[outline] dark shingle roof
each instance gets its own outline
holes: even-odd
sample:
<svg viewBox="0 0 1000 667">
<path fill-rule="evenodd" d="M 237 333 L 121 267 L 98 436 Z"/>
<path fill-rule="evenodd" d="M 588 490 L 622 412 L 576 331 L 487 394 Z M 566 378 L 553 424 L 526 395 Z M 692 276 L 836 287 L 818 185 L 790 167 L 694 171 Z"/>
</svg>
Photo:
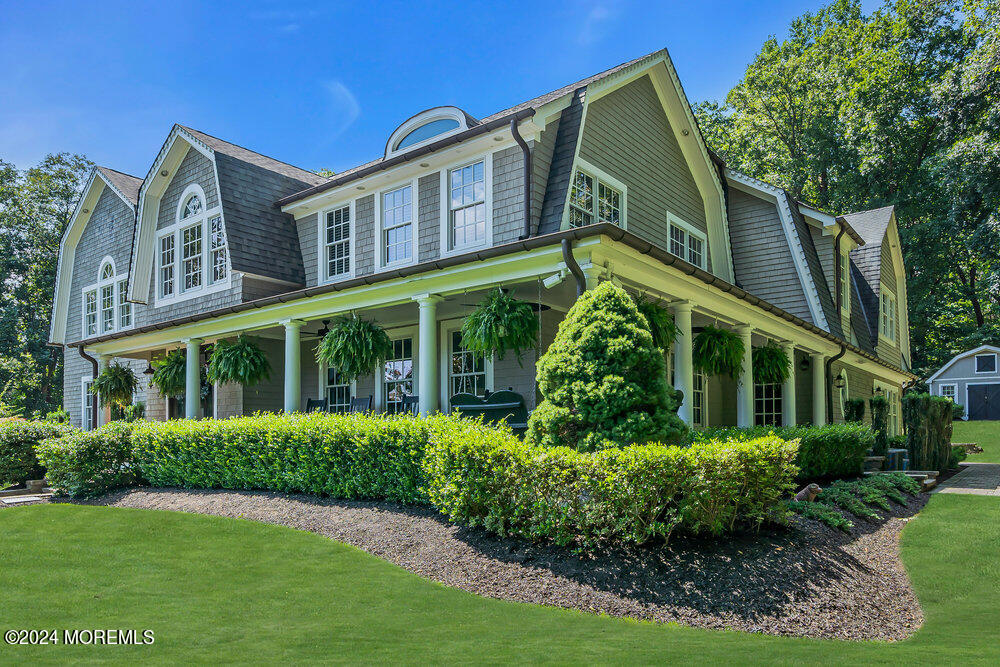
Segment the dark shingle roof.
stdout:
<svg viewBox="0 0 1000 667">
<path fill-rule="evenodd" d="M 830 333 L 848 341 L 850 336 L 845 334 L 841 325 L 841 320 L 824 272 L 815 243 L 809 229 L 809 225 L 805 220 L 798 207 L 790 206 L 793 224 L 805 255 L 806 263 L 817 291 L 820 304 L 829 328 Z M 796 200 L 785 190 L 786 197 L 791 201 Z"/>
<path fill-rule="evenodd" d="M 873 293 L 869 284 L 864 277 L 853 259 L 850 263 L 853 291 L 851 302 L 851 326 L 854 332 L 859 347 L 872 354 L 876 354 L 878 306 L 878 297 Z"/>
<path fill-rule="evenodd" d="M 186 126 L 180 125 L 181 128 L 215 151 L 286 177 L 300 181 L 310 186 L 318 185 L 327 181 L 328 179 L 315 173 L 269 157 Z"/>
<path fill-rule="evenodd" d="M 895 207 L 890 205 L 885 207 L 842 215 L 848 224 L 856 230 L 864 240 L 866 245 L 880 245 L 890 222 Z"/>
<path fill-rule="evenodd" d="M 143 180 L 137 177 L 129 175 L 107 167 L 99 166 L 97 168 L 105 178 L 131 202 L 133 206 L 137 205 L 139 190 L 142 184 Z"/>
</svg>

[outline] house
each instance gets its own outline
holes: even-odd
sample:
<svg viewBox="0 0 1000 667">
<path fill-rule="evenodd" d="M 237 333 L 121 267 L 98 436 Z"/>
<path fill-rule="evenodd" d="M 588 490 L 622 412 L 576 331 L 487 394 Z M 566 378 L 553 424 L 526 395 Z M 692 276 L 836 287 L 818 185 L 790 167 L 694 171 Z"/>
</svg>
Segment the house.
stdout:
<svg viewBox="0 0 1000 667">
<path fill-rule="evenodd" d="M 949 398 L 965 408 L 964 417 L 969 420 L 1000 420 L 1000 351 L 1000 347 L 991 345 L 984 345 L 958 354 L 946 363 L 926 381 L 932 394 Z"/>
<path fill-rule="evenodd" d="M 404 395 L 416 395 L 421 413 L 447 410 L 453 393 L 514 388 L 532 408 L 538 400 L 533 368 L 580 292 L 606 279 L 669 304 L 681 333 L 670 356 L 671 381 L 686 396 L 679 414 L 693 426 L 822 423 L 843 420 L 843 400 L 883 392 L 891 399 L 893 428 L 898 430 L 900 392 L 912 379 L 903 264 L 893 208 L 839 216 L 822 211 L 776 187 L 730 169 L 705 144 L 668 54 L 663 49 L 478 120 L 454 105 L 420 111 L 391 132 L 379 158 L 327 179 L 185 126 L 174 125 L 144 178 L 95 168 L 62 242 L 50 342 L 65 348 L 65 402 L 74 423 L 88 428 L 102 420 L 87 396 L 88 382 L 111 359 L 131 364 L 142 380 L 137 398 L 146 402 L 148 419 L 249 414 L 258 411 L 302 410 L 308 398 L 328 398 L 330 410 L 345 410 L 353 396 L 373 396 L 375 410 L 397 411 Z M 187 394 L 196 394 L 207 345 L 246 332 L 258 337 L 275 370 L 270 381 L 255 387 L 201 386 L 202 401 L 169 401 L 148 384 L 149 361 L 179 347 L 187 351 Z M 541 341 L 521 359 L 479 359 L 462 347 L 461 319 L 498 284 L 537 306 Z M 793 358 L 793 374 L 783 385 L 754 385 L 748 359 L 738 382 L 693 371 L 692 338 L 706 325 L 731 327 L 749 347 L 775 342 Z M 316 363 L 314 350 L 329 321 L 351 313 L 378 321 L 393 337 L 393 357 L 380 369 L 351 383 Z"/>
</svg>

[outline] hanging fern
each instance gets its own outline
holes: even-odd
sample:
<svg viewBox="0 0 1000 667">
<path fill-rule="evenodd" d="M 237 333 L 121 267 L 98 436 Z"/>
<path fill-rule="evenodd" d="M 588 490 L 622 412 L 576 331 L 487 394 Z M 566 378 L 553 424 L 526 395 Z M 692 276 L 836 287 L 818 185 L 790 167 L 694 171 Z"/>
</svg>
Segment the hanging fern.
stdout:
<svg viewBox="0 0 1000 667">
<path fill-rule="evenodd" d="M 392 355 L 392 342 L 384 329 L 375 322 L 361 319 L 356 317 L 341 318 L 331 325 L 330 330 L 320 342 L 317 348 L 316 360 L 334 368 L 349 381 L 355 380 L 366 373 L 370 372 L 383 363 Z"/>
<path fill-rule="evenodd" d="M 152 361 L 154 372 L 151 379 L 152 383 L 158 388 L 161 394 L 168 397 L 179 397 L 184 394 L 186 387 L 186 356 L 184 351 L 179 348 L 167 354 L 164 358 Z"/>
<path fill-rule="evenodd" d="M 745 352 L 743 342 L 735 332 L 707 325 L 694 339 L 692 353 L 694 368 L 708 375 L 727 375 L 734 379 L 738 378 L 743 358 Z"/>
<path fill-rule="evenodd" d="M 138 385 L 137 377 L 131 368 L 115 362 L 106 367 L 92 383 L 92 391 L 98 394 L 101 406 L 106 407 L 110 405 L 119 407 L 131 405 L 134 393 Z"/>
<path fill-rule="evenodd" d="M 270 377 L 271 367 L 263 351 L 245 335 L 241 334 L 235 341 L 220 341 L 215 344 L 209 362 L 207 376 L 210 381 L 216 383 L 236 383 L 248 387 L 262 382 Z"/>
<path fill-rule="evenodd" d="M 790 360 L 784 349 L 770 341 L 767 345 L 754 348 L 752 354 L 753 382 L 763 384 L 780 384 L 786 381 L 790 375 Z"/>
<path fill-rule="evenodd" d="M 677 338 L 679 330 L 675 323 L 672 313 L 657 300 L 651 297 L 642 297 L 635 302 L 639 311 L 646 319 L 653 337 L 654 345 L 665 352 L 669 350 Z"/>
<path fill-rule="evenodd" d="M 480 355 L 489 356 L 495 353 L 500 360 L 508 350 L 513 350 L 519 361 L 523 351 L 532 348 L 535 344 L 538 334 L 538 320 L 532 304 L 515 299 L 507 292 L 498 287 L 493 289 L 472 313 L 465 319 L 462 329 L 462 343 L 465 348 Z"/>
</svg>

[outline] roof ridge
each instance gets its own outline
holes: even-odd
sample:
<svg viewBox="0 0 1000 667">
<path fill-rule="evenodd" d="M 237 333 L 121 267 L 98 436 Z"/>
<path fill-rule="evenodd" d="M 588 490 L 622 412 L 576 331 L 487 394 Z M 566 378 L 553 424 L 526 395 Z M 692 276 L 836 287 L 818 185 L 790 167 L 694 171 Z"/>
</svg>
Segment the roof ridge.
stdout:
<svg viewBox="0 0 1000 667">
<path fill-rule="evenodd" d="M 116 173 L 141 182 L 143 178 L 135 176 L 119 170 L 109 167 L 101 165 L 96 165 L 97 169 L 109 171 Z"/>
<path fill-rule="evenodd" d="M 200 134 L 220 142 L 251 153 L 261 157 L 297 170 L 316 178 L 329 179 L 317 173 L 290 163 L 259 152 L 244 146 L 197 129 L 192 127 L 183 125 L 178 123 L 178 127 L 188 132 Z"/>
</svg>

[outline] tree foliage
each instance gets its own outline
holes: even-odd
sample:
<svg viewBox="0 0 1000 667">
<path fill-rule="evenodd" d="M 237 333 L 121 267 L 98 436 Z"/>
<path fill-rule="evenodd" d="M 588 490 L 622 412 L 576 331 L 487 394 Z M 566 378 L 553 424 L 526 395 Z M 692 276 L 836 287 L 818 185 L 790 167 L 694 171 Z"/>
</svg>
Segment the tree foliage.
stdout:
<svg viewBox="0 0 1000 667">
<path fill-rule="evenodd" d="M 858 0 L 836 0 L 815 13 L 808 12 L 792 21 L 786 39 L 769 38 L 723 102 L 704 102 L 695 110 L 709 145 L 721 153 L 731 167 L 783 187 L 793 195 L 838 213 L 895 204 L 906 263 L 914 362 L 916 369 L 934 368 L 959 351 L 1000 337 L 1000 131 L 1000 0 L 889 1 L 867 16 Z"/>
</svg>

